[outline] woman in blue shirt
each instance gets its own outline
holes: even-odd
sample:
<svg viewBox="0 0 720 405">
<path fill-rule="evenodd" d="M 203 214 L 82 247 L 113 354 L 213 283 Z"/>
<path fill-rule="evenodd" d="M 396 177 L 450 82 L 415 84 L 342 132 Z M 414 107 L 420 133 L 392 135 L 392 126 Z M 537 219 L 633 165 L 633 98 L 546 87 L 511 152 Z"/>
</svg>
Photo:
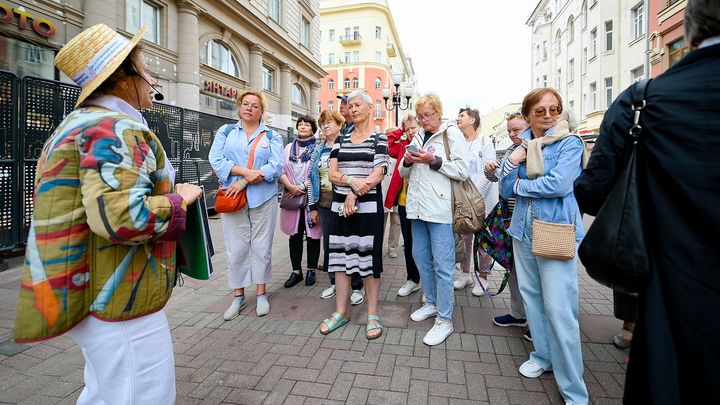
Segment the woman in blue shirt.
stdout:
<svg viewBox="0 0 720 405">
<path fill-rule="evenodd" d="M 227 195 L 232 197 L 246 187 L 247 204 L 238 211 L 222 214 L 223 234 L 228 255 L 228 283 L 234 294 L 234 299 L 224 316 L 225 321 L 235 319 L 246 304 L 244 288 L 257 284 L 257 303 L 256 312 L 259 317 L 265 315 L 271 310 L 265 294 L 266 283 L 271 280 L 271 250 L 277 216 L 277 183 L 282 171 L 282 137 L 263 124 L 262 119 L 266 104 L 263 94 L 257 91 L 246 91 L 237 98 L 239 120 L 234 126 L 222 126 L 215 136 L 209 155 L 209 160 L 220 181 L 221 187 L 227 189 Z M 253 144 L 257 137 L 263 137 L 257 142 L 252 168 L 248 168 L 249 155 Z"/>
<path fill-rule="evenodd" d="M 517 278 L 524 302 L 534 347 L 529 360 L 520 365 L 519 372 L 527 378 L 535 378 L 552 369 L 560 392 L 567 404 L 589 404 L 588 394 L 583 378 L 583 366 L 578 318 L 577 254 L 572 260 L 557 260 L 532 255 L 532 219 L 565 224 L 574 224 L 576 241 L 580 241 L 584 235 L 582 217 L 573 193 L 573 182 L 581 173 L 584 147 L 581 139 L 569 133 L 567 121 L 558 121 L 558 116 L 562 111 L 562 98 L 553 88 L 540 88 L 532 91 L 523 99 L 521 113 L 531 126 L 519 136 L 524 142 L 503 163 L 499 180 L 501 197 L 505 199 L 516 197 L 516 203 L 508 233 L 512 236 Z M 538 153 L 527 153 L 534 150 Z"/>
</svg>

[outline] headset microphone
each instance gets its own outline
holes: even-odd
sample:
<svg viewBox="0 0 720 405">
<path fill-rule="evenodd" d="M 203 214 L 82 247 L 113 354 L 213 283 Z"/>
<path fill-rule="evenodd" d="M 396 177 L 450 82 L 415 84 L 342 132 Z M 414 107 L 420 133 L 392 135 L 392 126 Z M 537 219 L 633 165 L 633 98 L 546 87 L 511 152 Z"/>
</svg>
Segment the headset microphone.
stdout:
<svg viewBox="0 0 720 405">
<path fill-rule="evenodd" d="M 154 97 L 155 101 L 162 101 L 164 100 L 164 96 L 158 91 L 156 87 L 151 84 L 144 76 L 140 75 L 140 76 L 147 84 L 151 86 L 155 93 L 154 92 Z"/>
</svg>

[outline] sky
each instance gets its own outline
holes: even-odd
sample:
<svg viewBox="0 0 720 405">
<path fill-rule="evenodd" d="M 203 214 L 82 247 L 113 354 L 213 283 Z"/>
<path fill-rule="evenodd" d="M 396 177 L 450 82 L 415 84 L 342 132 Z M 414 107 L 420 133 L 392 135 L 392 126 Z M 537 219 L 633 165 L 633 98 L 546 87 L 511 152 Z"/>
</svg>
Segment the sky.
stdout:
<svg viewBox="0 0 720 405">
<path fill-rule="evenodd" d="M 468 105 L 479 110 L 481 114 L 486 114 L 509 103 L 521 102 L 525 94 L 531 90 L 530 68 L 531 30 L 525 23 L 539 0 L 444 0 L 440 1 L 418 0 L 387 0 L 406 56 L 411 58 L 417 79 L 419 93 L 434 92 L 441 98 L 445 117 L 451 117 L 462 107 Z"/>
</svg>

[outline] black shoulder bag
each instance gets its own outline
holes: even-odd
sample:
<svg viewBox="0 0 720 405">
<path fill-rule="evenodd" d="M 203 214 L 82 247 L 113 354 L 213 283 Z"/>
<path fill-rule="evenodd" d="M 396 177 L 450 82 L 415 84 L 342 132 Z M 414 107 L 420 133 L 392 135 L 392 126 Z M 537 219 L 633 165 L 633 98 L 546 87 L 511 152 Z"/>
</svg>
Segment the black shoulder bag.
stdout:
<svg viewBox="0 0 720 405">
<path fill-rule="evenodd" d="M 636 293 L 644 289 L 650 279 L 651 273 L 643 229 L 637 178 L 637 147 L 642 129 L 640 122 L 641 111 L 646 107 L 646 90 L 650 80 L 646 79 L 637 83 L 633 91 L 632 109 L 634 114 L 632 127 L 628 131 L 633 143 L 625 168 L 612 189 L 579 247 L 578 254 L 589 275 L 596 281 L 617 291 L 625 293 Z"/>
</svg>

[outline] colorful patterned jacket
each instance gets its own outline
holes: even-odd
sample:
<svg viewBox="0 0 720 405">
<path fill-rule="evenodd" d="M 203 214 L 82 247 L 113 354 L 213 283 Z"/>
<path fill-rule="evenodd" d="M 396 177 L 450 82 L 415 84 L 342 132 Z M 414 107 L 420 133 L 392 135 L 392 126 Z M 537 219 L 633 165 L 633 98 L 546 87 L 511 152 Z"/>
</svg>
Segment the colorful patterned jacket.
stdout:
<svg viewBox="0 0 720 405">
<path fill-rule="evenodd" d="M 160 310 L 170 297 L 176 279 L 175 256 L 176 241 L 185 228 L 185 205 L 180 195 L 172 193 L 173 185 L 165 164 L 165 153 L 158 138 L 143 124 L 124 114 L 97 107 L 76 109 L 61 123 L 45 145 L 38 162 L 35 184 L 34 211 L 28 238 L 15 326 L 15 340 L 20 341 L 42 340 L 62 334 L 90 315 L 113 321 L 131 319 Z"/>
</svg>

